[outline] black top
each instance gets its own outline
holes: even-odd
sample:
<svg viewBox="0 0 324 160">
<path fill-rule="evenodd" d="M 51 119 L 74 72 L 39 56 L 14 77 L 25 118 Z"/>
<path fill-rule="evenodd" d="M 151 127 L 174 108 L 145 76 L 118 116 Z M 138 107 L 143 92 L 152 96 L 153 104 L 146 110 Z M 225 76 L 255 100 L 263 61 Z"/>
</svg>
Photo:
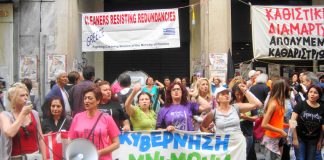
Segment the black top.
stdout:
<svg viewBox="0 0 324 160">
<path fill-rule="evenodd" d="M 57 132 L 60 128 L 64 120 L 64 118 L 60 118 L 57 125 L 55 125 L 54 119 L 50 117 L 51 118 L 47 118 L 42 121 L 42 130 L 44 134 L 51 132 Z M 65 130 L 68 131 L 70 127 L 72 120 L 68 115 L 66 118 L 66 120 L 63 125 L 61 130 Z"/>
<path fill-rule="evenodd" d="M 324 125 L 324 105 L 319 105 L 321 106 L 317 108 L 313 108 L 305 101 L 302 102 L 297 104 L 294 108 L 294 112 L 298 114 L 297 123 L 297 135 L 303 140 L 311 140 L 318 139 L 320 135 L 322 125 Z"/>
<path fill-rule="evenodd" d="M 160 89 L 159 90 L 159 95 L 161 95 L 161 99 L 165 102 L 166 95 L 166 91 L 167 89 L 168 88 L 164 87 Z"/>
<path fill-rule="evenodd" d="M 244 136 L 253 136 L 253 122 L 248 120 L 244 120 L 240 122 L 241 131 L 242 131 Z M 255 109 L 250 111 L 251 113 L 251 115 L 248 115 L 251 117 L 257 115 L 258 115 L 258 111 L 259 110 Z"/>
<path fill-rule="evenodd" d="M 263 104 L 266 99 L 268 95 L 268 93 L 270 90 L 268 86 L 266 84 L 262 83 L 258 83 L 256 84 L 252 86 L 251 86 L 250 90 Z"/>
<path fill-rule="evenodd" d="M 132 89 L 130 88 L 125 88 L 123 89 L 117 93 L 117 96 L 120 104 L 125 111 L 125 103 L 127 99 L 132 92 Z M 134 105 L 133 101 L 132 104 Z"/>
<path fill-rule="evenodd" d="M 100 104 L 98 108 L 101 112 L 106 113 L 107 113 L 112 116 L 116 124 L 119 128 L 121 130 L 123 126 L 122 123 L 124 120 L 128 119 L 128 116 L 124 111 L 120 103 L 113 101 L 111 101 L 106 104 Z"/>
</svg>

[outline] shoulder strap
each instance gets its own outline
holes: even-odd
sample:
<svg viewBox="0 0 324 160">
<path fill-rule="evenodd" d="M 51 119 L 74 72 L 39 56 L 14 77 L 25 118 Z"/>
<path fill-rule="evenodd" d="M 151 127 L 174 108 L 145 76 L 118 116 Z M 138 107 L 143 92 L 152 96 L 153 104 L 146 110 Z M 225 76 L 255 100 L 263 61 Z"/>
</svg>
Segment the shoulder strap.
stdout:
<svg viewBox="0 0 324 160">
<path fill-rule="evenodd" d="M 39 151 L 40 151 L 39 139 L 41 135 L 40 131 L 39 133 L 39 129 L 38 125 L 40 125 L 38 114 L 38 112 L 34 110 L 32 110 L 32 116 L 34 116 L 30 118 L 33 119 L 34 118 L 36 122 L 36 127 L 35 125 L 36 133 L 36 139 Z"/>
<path fill-rule="evenodd" d="M 36 110 L 32 110 L 32 114 L 34 117 L 38 125 L 39 124 L 40 124 L 38 112 Z"/>
<path fill-rule="evenodd" d="M 6 111 L 1 112 L 5 114 L 4 115 L 8 117 L 11 123 L 12 122 L 13 123 L 14 122 L 14 118 L 11 112 L 7 111 Z"/>
<path fill-rule="evenodd" d="M 216 118 L 215 120 L 216 112 L 217 108 L 215 108 L 213 112 L 214 112 L 213 116 L 213 120 L 215 127 L 216 125 Z"/>
<path fill-rule="evenodd" d="M 239 116 L 240 114 L 239 107 L 235 104 L 232 104 L 232 105 L 236 111 Z"/>
<path fill-rule="evenodd" d="M 103 114 L 103 112 L 101 112 L 95 123 L 88 136 L 87 139 L 89 139 L 95 128 L 99 120 Z"/>
<path fill-rule="evenodd" d="M 0 104 L 4 112 L 5 110 L 6 112 L 6 109 L 2 101 L 2 99 L 0 99 Z"/>
</svg>

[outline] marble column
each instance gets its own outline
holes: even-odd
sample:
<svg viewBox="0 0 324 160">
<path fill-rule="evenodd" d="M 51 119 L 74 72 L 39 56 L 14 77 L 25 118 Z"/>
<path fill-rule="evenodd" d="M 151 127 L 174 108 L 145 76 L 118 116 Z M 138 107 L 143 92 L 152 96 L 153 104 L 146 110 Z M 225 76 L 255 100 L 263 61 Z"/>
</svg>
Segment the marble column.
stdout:
<svg viewBox="0 0 324 160">
<path fill-rule="evenodd" d="M 205 71 L 207 71 L 205 75 L 206 77 L 210 76 L 208 64 L 210 63 L 208 57 L 210 53 L 227 53 L 230 48 L 231 50 L 231 1 L 227 0 L 200 0 L 201 6 L 201 40 L 202 54 L 204 54 L 205 66 Z"/>
<path fill-rule="evenodd" d="M 318 60 L 313 60 L 313 72 L 318 72 L 319 68 L 318 64 Z M 312 3 L 314 5 L 324 5 L 324 1 L 322 0 L 313 0 Z"/>
</svg>

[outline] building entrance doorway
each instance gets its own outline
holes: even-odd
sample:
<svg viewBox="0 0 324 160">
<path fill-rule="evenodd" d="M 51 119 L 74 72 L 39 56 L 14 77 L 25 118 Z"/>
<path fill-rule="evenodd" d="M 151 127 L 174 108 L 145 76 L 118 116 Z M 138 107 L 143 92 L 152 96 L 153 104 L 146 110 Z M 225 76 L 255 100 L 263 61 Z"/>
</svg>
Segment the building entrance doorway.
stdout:
<svg viewBox="0 0 324 160">
<path fill-rule="evenodd" d="M 163 80 L 163 77 L 168 76 L 173 79 L 175 77 L 188 77 L 190 74 L 190 68 L 189 64 L 190 56 L 190 52 L 189 47 L 190 47 L 189 16 L 189 8 L 185 7 L 178 10 L 179 15 L 180 37 L 180 41 L 181 47 L 179 48 L 158 49 L 142 50 L 118 51 L 108 51 L 104 52 L 104 79 L 113 82 L 117 78 L 119 74 L 127 70 L 135 71 L 142 70 L 151 76 L 155 79 Z M 129 0 L 105 0 L 104 11 L 107 12 L 120 11 L 141 10 L 160 9 L 177 8 L 189 5 L 189 0 L 143 0 L 139 1 Z"/>
</svg>

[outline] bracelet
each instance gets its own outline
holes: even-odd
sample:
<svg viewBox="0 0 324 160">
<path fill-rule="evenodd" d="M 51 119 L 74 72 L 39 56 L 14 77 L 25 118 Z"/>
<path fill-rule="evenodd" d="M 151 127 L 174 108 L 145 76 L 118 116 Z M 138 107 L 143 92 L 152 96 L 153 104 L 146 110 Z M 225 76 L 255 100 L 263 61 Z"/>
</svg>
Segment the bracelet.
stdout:
<svg viewBox="0 0 324 160">
<path fill-rule="evenodd" d="M 247 88 L 243 93 L 245 95 L 248 90 Z"/>
</svg>

